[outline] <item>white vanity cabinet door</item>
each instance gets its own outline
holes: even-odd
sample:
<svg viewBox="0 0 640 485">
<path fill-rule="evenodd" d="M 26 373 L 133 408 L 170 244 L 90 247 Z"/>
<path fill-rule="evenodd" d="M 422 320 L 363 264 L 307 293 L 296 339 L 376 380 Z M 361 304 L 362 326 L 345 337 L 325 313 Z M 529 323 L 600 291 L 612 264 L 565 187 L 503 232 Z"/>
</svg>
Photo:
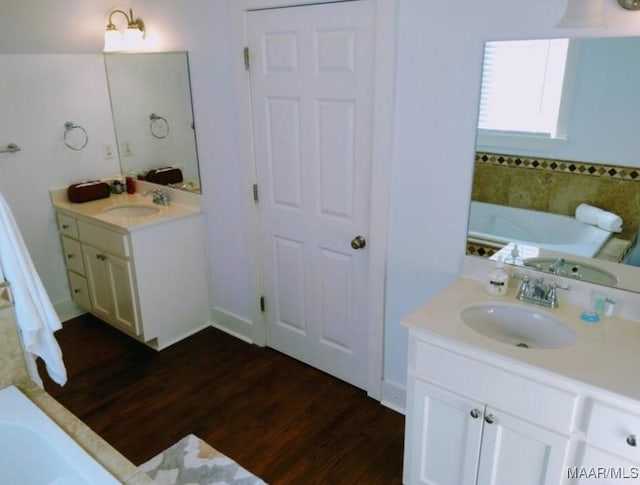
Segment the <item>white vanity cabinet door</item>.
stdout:
<svg viewBox="0 0 640 485">
<path fill-rule="evenodd" d="M 477 481 L 477 485 L 560 485 L 565 483 L 567 456 L 569 445 L 568 438 L 487 406 L 485 411 L 483 432 Z"/>
<path fill-rule="evenodd" d="M 78 307 L 86 311 L 91 311 L 91 303 L 89 291 L 86 278 L 71 271 L 67 271 L 72 299 Z"/>
<path fill-rule="evenodd" d="M 78 231 L 77 220 L 74 218 L 65 214 L 57 213 L 57 220 L 59 232 L 62 236 L 69 236 L 78 239 Z"/>
<path fill-rule="evenodd" d="M 483 426 L 483 413 L 484 405 L 429 384 L 416 378 L 411 385 L 412 400 L 407 418 L 405 461 L 405 480 L 407 484 L 442 485 L 474 485 L 476 481 L 476 471 L 480 449 Z"/>
<path fill-rule="evenodd" d="M 85 274 L 80 242 L 77 241 L 66 236 L 62 236 L 62 244 L 66 267 L 70 270 L 80 275 L 84 275 Z"/>
<path fill-rule="evenodd" d="M 131 264 L 127 261 L 90 246 L 83 245 L 83 250 L 87 280 L 92 303 L 92 311 L 98 316 L 134 335 L 138 335 L 139 331 L 135 305 L 134 287 Z"/>
</svg>

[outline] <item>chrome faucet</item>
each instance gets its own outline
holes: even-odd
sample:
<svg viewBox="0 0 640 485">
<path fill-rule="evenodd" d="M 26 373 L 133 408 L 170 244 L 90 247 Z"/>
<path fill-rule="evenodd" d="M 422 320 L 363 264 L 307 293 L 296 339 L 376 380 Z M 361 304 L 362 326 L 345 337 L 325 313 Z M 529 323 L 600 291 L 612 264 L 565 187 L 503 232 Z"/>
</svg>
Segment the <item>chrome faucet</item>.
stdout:
<svg viewBox="0 0 640 485">
<path fill-rule="evenodd" d="M 153 189 L 155 190 L 150 190 L 144 193 L 143 198 L 150 194 L 151 194 L 153 199 L 153 203 L 161 205 L 168 206 L 169 204 L 169 194 L 165 191 L 157 189 Z"/>
<path fill-rule="evenodd" d="M 514 274 L 514 277 L 522 280 L 516 298 L 521 301 L 540 305 L 552 308 L 557 308 L 559 304 L 558 302 L 557 289 L 570 290 L 570 285 L 560 285 L 555 282 L 549 283 L 545 289 L 544 278 L 537 278 L 534 283 L 531 283 L 529 276 L 525 275 L 521 277 Z"/>
<path fill-rule="evenodd" d="M 553 263 L 549 265 L 549 270 L 554 274 L 560 274 L 561 270 L 565 264 L 565 259 L 563 258 L 558 258 Z"/>
</svg>

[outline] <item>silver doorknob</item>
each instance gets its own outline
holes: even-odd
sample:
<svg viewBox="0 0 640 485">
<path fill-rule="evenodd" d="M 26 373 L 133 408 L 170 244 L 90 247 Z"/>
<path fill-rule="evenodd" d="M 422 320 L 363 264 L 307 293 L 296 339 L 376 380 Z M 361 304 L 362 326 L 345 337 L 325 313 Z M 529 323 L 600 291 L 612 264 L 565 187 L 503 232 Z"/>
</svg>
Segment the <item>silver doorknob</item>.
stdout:
<svg viewBox="0 0 640 485">
<path fill-rule="evenodd" d="M 489 424 L 490 424 L 494 423 L 495 420 L 493 415 L 491 414 L 489 414 L 485 416 L 485 421 Z"/>
<path fill-rule="evenodd" d="M 637 440 L 636 435 L 632 434 L 627 437 L 626 441 L 629 446 L 636 447 L 637 445 Z"/>
<path fill-rule="evenodd" d="M 477 419 L 480 415 L 481 414 L 480 410 L 476 409 L 472 409 L 470 412 L 471 417 L 475 419 Z"/>
<path fill-rule="evenodd" d="M 357 235 L 351 242 L 351 246 L 354 250 L 363 249 L 366 245 L 366 240 L 363 236 Z"/>
</svg>

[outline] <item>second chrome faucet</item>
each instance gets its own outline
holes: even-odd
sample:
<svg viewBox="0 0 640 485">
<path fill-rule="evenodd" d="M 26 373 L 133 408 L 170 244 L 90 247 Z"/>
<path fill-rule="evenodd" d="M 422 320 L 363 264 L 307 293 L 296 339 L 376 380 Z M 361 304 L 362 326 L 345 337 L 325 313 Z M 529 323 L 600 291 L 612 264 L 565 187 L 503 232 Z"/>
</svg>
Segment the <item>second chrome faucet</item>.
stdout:
<svg viewBox="0 0 640 485">
<path fill-rule="evenodd" d="M 150 190 L 144 193 L 143 198 L 150 194 L 152 195 L 153 203 L 166 206 L 169 205 L 169 194 L 165 191 L 157 189 L 153 189 L 155 190 Z"/>
<path fill-rule="evenodd" d="M 557 289 L 570 290 L 570 285 L 562 285 L 552 282 L 545 286 L 543 278 L 537 278 L 533 283 L 527 275 L 522 276 L 514 275 L 515 278 L 522 280 L 517 293 L 516 298 L 521 301 L 540 305 L 552 308 L 558 308 L 558 302 Z"/>
</svg>

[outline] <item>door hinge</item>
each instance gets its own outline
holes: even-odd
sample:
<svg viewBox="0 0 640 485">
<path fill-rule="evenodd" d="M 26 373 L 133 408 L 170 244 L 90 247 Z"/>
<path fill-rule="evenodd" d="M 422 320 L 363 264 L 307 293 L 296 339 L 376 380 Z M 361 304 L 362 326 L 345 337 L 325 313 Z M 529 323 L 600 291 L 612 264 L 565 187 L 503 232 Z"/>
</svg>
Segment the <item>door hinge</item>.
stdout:
<svg viewBox="0 0 640 485">
<path fill-rule="evenodd" d="M 266 301 L 264 296 L 261 296 L 260 299 L 260 306 L 261 312 L 265 312 L 266 310 Z"/>
<path fill-rule="evenodd" d="M 255 202 L 257 202 L 259 201 L 259 197 L 258 186 L 259 185 L 255 184 L 253 186 L 253 198 Z"/>
<path fill-rule="evenodd" d="M 249 70 L 250 68 L 249 48 L 248 47 L 244 47 L 243 53 L 245 70 Z"/>
</svg>

